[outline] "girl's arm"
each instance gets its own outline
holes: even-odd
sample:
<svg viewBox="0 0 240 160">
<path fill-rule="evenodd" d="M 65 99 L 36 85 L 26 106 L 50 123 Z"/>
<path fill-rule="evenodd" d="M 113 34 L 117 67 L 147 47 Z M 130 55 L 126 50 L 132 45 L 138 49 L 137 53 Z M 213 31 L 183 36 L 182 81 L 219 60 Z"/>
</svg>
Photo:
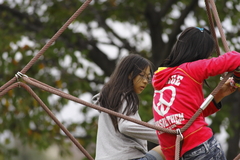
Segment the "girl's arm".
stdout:
<svg viewBox="0 0 240 160">
<path fill-rule="evenodd" d="M 225 97 L 231 94 L 236 91 L 236 87 L 232 86 L 231 87 L 231 82 L 233 79 L 231 78 L 233 77 L 229 78 L 221 88 L 219 91 L 214 97 L 215 102 L 218 103 Z"/>
<path fill-rule="evenodd" d="M 215 76 L 221 74 L 225 72 L 229 72 L 235 70 L 239 65 L 240 67 L 240 55 L 239 53 L 235 51 L 231 51 L 231 52 L 226 53 L 218 57 L 211 58 L 209 59 L 205 59 L 187 63 L 183 65 L 183 69 L 192 77 L 199 82 L 201 82 L 205 79 L 206 79 L 210 76 Z"/>
<path fill-rule="evenodd" d="M 154 143 L 159 144 L 158 138 L 155 129 L 152 129 L 148 127 L 143 126 L 133 122 L 127 120 L 121 119 L 118 124 L 119 130 L 121 133 L 125 135 L 133 138 L 146 140 Z M 138 113 L 137 113 L 134 115 L 128 116 L 135 119 L 141 120 Z"/>
<path fill-rule="evenodd" d="M 203 111 L 204 116 L 206 117 L 218 111 L 221 107 L 221 103 L 220 103 L 223 98 L 231 94 L 236 91 L 236 88 L 230 84 L 232 80 L 232 78 L 229 78 L 224 84 L 219 91 L 214 97 L 213 103 L 212 101 L 207 108 Z"/>
</svg>

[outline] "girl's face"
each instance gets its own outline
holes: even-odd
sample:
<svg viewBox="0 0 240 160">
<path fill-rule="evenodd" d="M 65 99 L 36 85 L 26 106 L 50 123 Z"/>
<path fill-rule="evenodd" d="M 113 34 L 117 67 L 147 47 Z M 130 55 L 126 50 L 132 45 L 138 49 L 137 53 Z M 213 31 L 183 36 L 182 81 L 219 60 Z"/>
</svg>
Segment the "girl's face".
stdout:
<svg viewBox="0 0 240 160">
<path fill-rule="evenodd" d="M 151 82 L 151 75 L 150 68 L 149 66 L 143 70 L 140 74 L 133 79 L 133 84 L 135 93 L 140 94 L 145 88 L 149 82 L 150 80 Z"/>
</svg>

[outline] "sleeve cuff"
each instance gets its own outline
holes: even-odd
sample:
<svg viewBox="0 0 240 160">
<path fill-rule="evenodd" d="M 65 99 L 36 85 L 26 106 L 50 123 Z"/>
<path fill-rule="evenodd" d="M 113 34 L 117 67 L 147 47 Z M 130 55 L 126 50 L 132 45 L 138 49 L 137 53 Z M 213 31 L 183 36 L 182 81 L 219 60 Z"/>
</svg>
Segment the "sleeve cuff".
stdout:
<svg viewBox="0 0 240 160">
<path fill-rule="evenodd" d="M 217 103 L 216 102 L 214 99 L 212 100 L 217 109 L 221 109 L 222 107 L 222 103 L 221 102 Z"/>
</svg>

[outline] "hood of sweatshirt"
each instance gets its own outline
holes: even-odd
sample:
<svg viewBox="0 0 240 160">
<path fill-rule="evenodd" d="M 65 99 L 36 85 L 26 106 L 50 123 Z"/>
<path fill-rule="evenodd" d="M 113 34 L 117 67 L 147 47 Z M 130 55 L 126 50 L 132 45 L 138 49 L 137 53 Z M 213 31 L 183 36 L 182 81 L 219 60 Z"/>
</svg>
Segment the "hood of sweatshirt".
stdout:
<svg viewBox="0 0 240 160">
<path fill-rule="evenodd" d="M 152 84 L 155 90 L 159 90 L 163 88 L 164 84 L 165 85 L 169 78 L 172 72 L 174 72 L 177 68 L 178 66 L 174 67 L 159 67 L 157 71 L 156 70 L 153 76 L 152 83 Z"/>
<path fill-rule="evenodd" d="M 91 100 L 93 104 L 98 105 L 99 105 L 99 101 L 100 93 L 99 93 L 95 95 L 94 95 Z"/>
</svg>

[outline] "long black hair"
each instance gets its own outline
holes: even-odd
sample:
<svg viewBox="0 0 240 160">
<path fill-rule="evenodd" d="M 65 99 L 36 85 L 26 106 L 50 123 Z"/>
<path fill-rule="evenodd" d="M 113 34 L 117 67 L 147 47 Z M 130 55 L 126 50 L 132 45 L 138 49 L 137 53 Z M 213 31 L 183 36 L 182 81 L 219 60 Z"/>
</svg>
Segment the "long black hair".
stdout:
<svg viewBox="0 0 240 160">
<path fill-rule="evenodd" d="M 109 81 L 104 85 L 100 93 L 100 96 L 98 101 L 100 105 L 101 106 L 108 109 L 112 110 L 116 112 L 119 112 L 122 105 L 123 105 L 123 101 L 127 101 L 127 106 L 124 112 L 127 115 L 135 114 L 138 111 L 139 101 L 138 95 L 134 92 L 133 79 L 137 76 L 145 69 L 149 66 L 150 68 L 151 75 L 153 74 L 152 65 L 152 63 L 139 55 L 135 54 L 130 54 L 122 59 L 118 64 L 110 77 Z M 110 114 L 111 119 L 113 124 L 116 131 L 119 131 L 118 126 L 118 122 L 117 117 L 114 116 Z"/>
<path fill-rule="evenodd" d="M 203 28 L 194 27 L 190 27 L 186 29 L 180 34 L 180 35 L 173 48 L 169 56 L 161 65 L 161 66 L 168 67 L 173 67 L 178 66 L 181 64 L 207 58 L 210 57 L 215 48 L 215 42 L 211 34 L 207 29 Z"/>
</svg>

